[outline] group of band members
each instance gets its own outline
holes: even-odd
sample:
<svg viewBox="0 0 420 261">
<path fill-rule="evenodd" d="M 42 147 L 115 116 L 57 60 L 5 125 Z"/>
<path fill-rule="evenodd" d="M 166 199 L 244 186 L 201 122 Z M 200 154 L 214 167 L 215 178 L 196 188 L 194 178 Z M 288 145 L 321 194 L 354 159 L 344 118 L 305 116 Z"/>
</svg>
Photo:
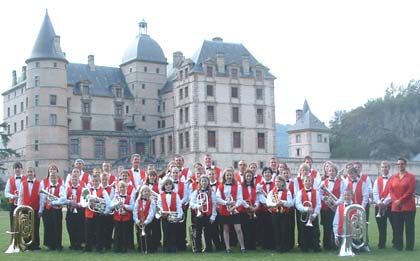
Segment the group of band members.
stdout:
<svg viewBox="0 0 420 261">
<path fill-rule="evenodd" d="M 414 222 L 416 210 L 415 199 L 415 176 L 406 170 L 407 161 L 401 157 L 397 163 L 398 173 L 390 175 L 390 164 L 386 161 L 381 162 L 381 172 L 372 184 L 368 175 L 362 173 L 361 162 L 348 163 L 341 172 L 330 160 L 325 162 L 321 171 L 312 169 L 312 157 L 306 156 L 296 176 L 292 178 L 291 172 L 286 163 L 278 163 L 274 156 L 259 174 L 256 162 L 248 164 L 243 160 L 239 162 L 237 172 L 231 167 L 223 169 L 213 165 L 211 154 L 205 154 L 203 163 L 196 163 L 191 170 L 185 166 L 183 157 L 179 154 L 168 164 L 166 169 L 159 174 L 150 164 L 145 171 L 140 169 L 141 155 L 132 154 L 130 170 L 120 167 L 114 172 L 109 162 L 104 162 L 101 168 L 94 168 L 91 175 L 85 171 L 83 160 L 77 159 L 71 172 L 63 180 L 58 176 L 59 170 L 55 164 L 50 164 L 46 177 L 39 177 L 33 167 L 27 167 L 25 176 L 21 162 L 16 162 L 13 166 L 14 175 L 8 179 L 4 193 L 10 203 L 10 223 L 13 227 L 13 212 L 17 205 L 29 205 L 36 211 L 33 243 L 28 249 L 40 250 L 39 225 L 42 216 L 44 231 L 44 246 L 49 250 L 62 251 L 62 207 L 67 207 L 65 219 L 71 250 L 82 250 L 88 252 L 94 249 L 99 252 L 112 249 L 117 253 L 135 249 L 145 253 L 155 253 L 161 246 L 164 252 L 185 251 L 187 243 L 187 230 L 191 237 L 193 252 L 232 251 L 231 246 L 239 244 L 241 252 L 260 248 L 286 253 L 295 247 L 295 226 L 297 226 L 297 244 L 302 252 L 321 252 L 320 232 L 319 223 L 323 226 L 322 246 L 325 251 L 338 250 L 343 234 L 344 207 L 356 203 L 364 207 L 369 221 L 369 202 L 375 204 L 375 217 L 379 232 L 378 249 L 386 248 L 387 224 L 389 219 L 392 229 L 392 247 L 402 251 L 404 227 L 406 236 L 405 249 L 412 252 L 414 245 Z M 186 226 L 187 211 L 190 211 L 191 227 Z M 370 251 L 367 241 L 362 251 Z M 335 195 L 335 201 L 331 202 L 331 195 Z M 133 242 L 136 233 L 137 245 Z"/>
</svg>

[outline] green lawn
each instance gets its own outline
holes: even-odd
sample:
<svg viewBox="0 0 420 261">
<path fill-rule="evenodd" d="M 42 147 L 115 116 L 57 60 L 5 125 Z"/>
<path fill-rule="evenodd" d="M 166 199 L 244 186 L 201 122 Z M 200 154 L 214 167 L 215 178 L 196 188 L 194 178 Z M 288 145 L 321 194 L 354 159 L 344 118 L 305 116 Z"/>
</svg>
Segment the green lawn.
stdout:
<svg viewBox="0 0 420 261">
<path fill-rule="evenodd" d="M 9 228 L 8 212 L 0 211 L 0 244 L 2 251 L 0 255 L 0 260 L 54 260 L 73 260 L 78 259 L 83 260 L 87 259 L 94 260 L 114 260 L 122 258 L 125 260 L 188 260 L 196 259 L 205 260 L 213 260 L 217 259 L 224 260 L 237 260 L 241 259 L 254 260 L 277 260 L 281 259 L 292 260 L 301 260 L 305 258 L 311 261 L 322 260 L 335 260 L 340 259 L 335 252 L 308 253 L 304 254 L 295 249 L 292 253 L 281 254 L 268 251 L 254 251 L 244 254 L 240 254 L 239 251 L 235 251 L 231 254 L 220 253 L 202 254 L 194 254 L 189 251 L 188 252 L 172 254 L 150 254 L 146 255 L 135 252 L 120 254 L 116 254 L 112 252 L 100 254 L 94 252 L 90 253 L 85 253 L 68 250 L 69 243 L 66 229 L 63 221 L 63 242 L 64 250 L 61 252 L 48 252 L 44 250 L 11 255 L 4 254 L 3 252 L 9 245 L 11 236 L 5 233 Z M 404 251 L 400 252 L 394 250 L 390 247 L 391 235 L 389 231 L 387 242 L 387 249 L 381 250 L 377 250 L 377 228 L 373 213 L 371 213 L 371 225 L 369 228 L 369 235 L 370 245 L 372 249 L 372 253 L 363 253 L 351 259 L 354 260 L 397 260 L 402 257 L 405 260 L 418 260 L 420 247 L 420 235 L 417 231 L 415 242 L 415 251 L 411 252 Z M 420 230 L 420 219 L 418 214 L 416 217 L 416 229 Z M 42 244 L 43 238 L 42 220 L 41 222 L 40 235 Z M 349 259 L 342 256 L 341 259 Z"/>
</svg>

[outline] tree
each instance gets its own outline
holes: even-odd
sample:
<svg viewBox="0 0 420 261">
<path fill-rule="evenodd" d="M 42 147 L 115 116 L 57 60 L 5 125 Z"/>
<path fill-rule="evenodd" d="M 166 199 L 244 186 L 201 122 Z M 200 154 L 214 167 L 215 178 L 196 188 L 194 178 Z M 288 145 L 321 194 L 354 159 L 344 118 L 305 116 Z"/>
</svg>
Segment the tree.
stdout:
<svg viewBox="0 0 420 261">
<path fill-rule="evenodd" d="M 3 123 L 1 124 L 0 125 L 0 137 L 1 141 L 0 146 L 0 160 L 2 160 L 3 160 L 11 156 L 15 156 L 19 157 L 19 155 L 15 150 L 8 148 L 7 147 L 7 143 L 9 142 L 10 138 L 10 134 L 9 134 L 5 131 L 7 128 L 7 123 Z M 0 162 L 0 171 L 4 171 L 5 169 L 3 166 L 3 162 L 1 161 Z"/>
</svg>

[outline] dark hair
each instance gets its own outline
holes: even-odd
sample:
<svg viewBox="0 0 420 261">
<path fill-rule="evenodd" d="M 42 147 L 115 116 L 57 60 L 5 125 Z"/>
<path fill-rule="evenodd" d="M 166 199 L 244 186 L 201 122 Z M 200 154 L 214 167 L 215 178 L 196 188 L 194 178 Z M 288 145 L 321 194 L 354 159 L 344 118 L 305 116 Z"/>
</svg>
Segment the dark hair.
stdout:
<svg viewBox="0 0 420 261">
<path fill-rule="evenodd" d="M 249 169 L 247 169 L 244 174 L 243 183 L 244 184 L 246 185 L 247 183 L 245 177 L 246 174 L 249 173 L 253 176 L 255 174 Z M 252 178 L 250 183 L 248 183 L 252 185 L 250 186 L 254 186 L 254 178 Z"/>
<path fill-rule="evenodd" d="M 22 168 L 23 168 L 23 166 L 21 162 L 15 162 L 13 165 L 13 169 Z"/>
<path fill-rule="evenodd" d="M 403 161 L 405 165 L 406 163 L 407 165 L 407 160 L 405 158 L 401 157 L 400 158 L 399 157 L 397 161 Z"/>
<path fill-rule="evenodd" d="M 272 169 L 269 167 L 264 167 L 262 171 L 263 175 L 265 171 L 269 171 L 271 174 L 272 176 L 273 172 Z"/>
</svg>

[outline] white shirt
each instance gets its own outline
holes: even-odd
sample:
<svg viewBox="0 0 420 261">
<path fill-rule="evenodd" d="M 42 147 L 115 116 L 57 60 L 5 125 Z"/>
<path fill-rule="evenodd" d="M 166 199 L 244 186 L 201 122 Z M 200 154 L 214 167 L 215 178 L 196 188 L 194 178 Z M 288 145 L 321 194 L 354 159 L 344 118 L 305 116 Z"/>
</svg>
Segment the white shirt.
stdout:
<svg viewBox="0 0 420 261">
<path fill-rule="evenodd" d="M 190 192 L 188 187 L 190 187 L 184 183 L 183 190 L 183 198 L 181 200 L 181 204 L 184 205 L 188 204 L 189 200 L 189 196 Z M 179 186 L 179 182 L 183 182 L 181 181 L 176 182 L 178 183 L 173 182 L 174 186 L 174 192 L 176 192 L 179 196 L 178 190 Z"/>
<path fill-rule="evenodd" d="M 309 211 L 309 207 L 307 207 L 303 206 L 302 199 L 302 192 L 300 189 L 296 194 L 296 208 L 301 212 L 307 212 Z M 315 190 L 316 192 L 316 206 L 312 206 L 313 210 L 312 216 L 315 218 L 319 215 L 321 207 L 321 199 L 319 191 Z M 308 200 L 312 202 L 312 192 L 307 192 L 308 198 Z"/>
<path fill-rule="evenodd" d="M 178 195 L 178 194 L 174 193 L 176 194 L 176 211 L 178 216 L 177 217 L 178 219 L 182 219 L 183 213 L 181 201 Z M 171 199 L 171 193 L 167 193 L 165 196 L 169 211 L 170 211 Z M 160 196 L 159 195 L 157 205 L 158 203 L 158 207 L 161 211 L 165 211 L 163 210 L 162 201 L 162 197 Z"/>
<path fill-rule="evenodd" d="M 125 202 L 127 195 L 120 195 L 116 193 L 112 199 L 110 203 L 110 207 L 108 208 L 111 210 L 118 211 L 117 206 L 118 205 L 120 200 L 122 200 L 124 204 L 124 209 L 126 209 L 128 211 L 133 211 L 134 203 L 134 198 L 130 196 L 130 202 L 127 204 L 125 204 Z"/>
<path fill-rule="evenodd" d="M 279 190 L 277 193 L 277 195 L 278 199 L 282 201 L 282 206 L 287 207 L 292 207 L 294 204 L 292 196 L 290 191 L 287 191 L 287 197 L 285 201 L 281 199 L 284 192 L 283 190 Z M 269 192 L 267 196 L 266 205 L 269 207 L 276 207 L 277 205 L 275 202 L 274 191 L 277 189 L 275 188 Z"/>
<path fill-rule="evenodd" d="M 144 209 L 145 208 L 146 204 L 147 201 L 140 198 L 139 199 L 135 201 L 133 209 L 133 219 L 136 224 L 139 225 L 140 221 L 138 218 L 138 212 L 139 204 L 139 200 L 142 200 L 143 206 Z M 144 223 L 146 225 L 150 224 L 152 221 L 155 215 L 156 208 L 156 204 L 153 199 L 151 202 L 148 215 L 145 220 Z M 143 208 L 143 212 L 144 210 Z"/>
<path fill-rule="evenodd" d="M 19 189 L 18 199 L 17 204 L 18 206 L 22 205 L 23 197 L 23 185 L 21 182 Z M 28 179 L 28 187 L 29 193 L 29 197 L 31 197 L 33 188 L 33 183 L 29 182 L 30 181 L 32 181 Z M 36 180 L 37 179 L 33 179 L 32 182 L 35 182 Z"/>
<path fill-rule="evenodd" d="M 226 205 L 228 201 L 227 200 L 228 199 L 232 197 L 233 199 L 233 196 L 231 194 L 231 188 L 232 186 L 224 184 L 224 195 L 226 200 L 225 200 L 222 199 L 222 197 L 221 193 L 219 189 L 217 190 L 216 195 L 217 204 Z M 242 187 L 239 183 L 237 186 L 237 192 L 235 206 L 238 207 L 242 204 L 243 199 L 242 194 Z"/>
<path fill-rule="evenodd" d="M 16 195 L 14 191 L 10 191 L 10 177 L 7 181 L 6 186 L 4 192 L 5 197 L 9 199 L 13 199 L 17 196 L 19 195 L 19 191 L 21 187 L 21 181 L 23 177 L 23 175 L 19 176 L 21 177 L 20 179 L 16 179 L 17 176 L 15 174 L 15 179 L 16 189 L 18 193 Z M 15 205 L 17 205 L 17 199 L 15 202 Z"/>
<path fill-rule="evenodd" d="M 211 211 L 212 211 L 212 215 L 210 216 L 210 220 L 213 221 L 214 221 L 217 215 L 217 213 L 216 209 L 217 205 L 216 194 L 213 192 L 211 192 L 211 198 L 207 200 L 211 200 L 212 206 L 212 210 L 208 210 Z M 190 208 L 195 210 L 199 208 L 200 206 L 199 202 L 197 198 L 198 194 L 196 189 L 191 195 L 190 200 Z M 206 194 L 208 193 L 206 192 L 205 192 Z"/>
<path fill-rule="evenodd" d="M 379 194 L 378 181 L 378 179 L 376 179 L 374 183 L 373 190 L 373 199 L 376 204 L 378 204 L 382 203 L 386 205 L 388 205 L 390 202 L 391 204 L 391 197 L 389 193 L 387 194 L 385 198 L 381 198 Z M 383 178 L 383 186 L 382 191 L 385 190 L 386 185 L 389 180 L 391 177 L 391 175 L 389 174 L 387 175 L 382 175 L 382 177 L 386 177 L 387 178 Z"/>
</svg>

